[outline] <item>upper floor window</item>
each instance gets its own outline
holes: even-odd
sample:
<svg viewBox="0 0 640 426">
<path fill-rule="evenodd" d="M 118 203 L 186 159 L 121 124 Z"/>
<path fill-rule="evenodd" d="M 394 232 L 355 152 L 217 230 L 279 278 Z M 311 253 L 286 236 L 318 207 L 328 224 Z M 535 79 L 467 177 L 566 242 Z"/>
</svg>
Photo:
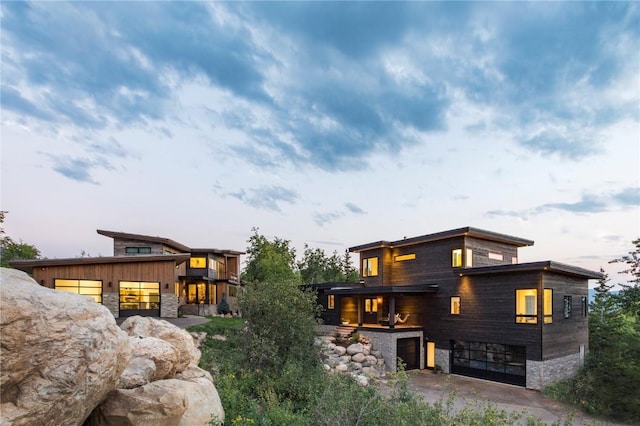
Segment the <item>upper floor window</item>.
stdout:
<svg viewBox="0 0 640 426">
<path fill-rule="evenodd" d="M 581 299 L 582 317 L 586 317 L 588 314 L 588 307 L 587 298 L 586 296 L 582 296 Z"/>
<path fill-rule="evenodd" d="M 553 323 L 553 318 L 552 314 L 553 312 L 553 289 L 544 289 L 544 323 Z"/>
<path fill-rule="evenodd" d="M 207 259 L 203 257 L 193 257 L 191 258 L 190 259 L 190 268 L 206 268 L 207 266 Z"/>
<path fill-rule="evenodd" d="M 457 296 L 455 296 L 450 298 L 450 313 L 453 315 L 458 315 L 460 314 L 461 304 L 461 298 Z"/>
<path fill-rule="evenodd" d="M 364 277 L 373 276 L 377 276 L 378 274 L 378 259 L 377 257 L 373 257 L 371 258 L 367 258 L 363 260 L 363 264 L 362 271 Z"/>
<path fill-rule="evenodd" d="M 516 322 L 520 323 L 537 324 L 537 289 L 518 289 L 516 292 Z"/>
<path fill-rule="evenodd" d="M 488 254 L 488 258 L 494 260 L 503 261 L 503 254 L 499 253 L 489 252 Z"/>
<path fill-rule="evenodd" d="M 151 247 L 126 247 L 125 249 L 125 253 L 130 254 L 150 254 L 151 252 Z"/>
<path fill-rule="evenodd" d="M 327 305 L 328 309 L 334 309 L 335 307 L 335 295 L 328 295 Z"/>
<path fill-rule="evenodd" d="M 472 249 L 466 249 L 465 256 L 465 267 L 472 267 L 473 265 L 473 253 Z"/>
<path fill-rule="evenodd" d="M 572 296 L 565 295 L 564 298 L 564 318 L 567 319 L 571 317 L 572 307 Z"/>
<path fill-rule="evenodd" d="M 410 254 L 398 255 L 394 257 L 394 261 L 398 262 L 403 261 L 414 260 L 416 257 L 416 255 L 412 253 L 413 254 Z"/>
<path fill-rule="evenodd" d="M 452 250 L 452 267 L 461 267 L 462 265 L 462 249 L 456 249 Z"/>
</svg>

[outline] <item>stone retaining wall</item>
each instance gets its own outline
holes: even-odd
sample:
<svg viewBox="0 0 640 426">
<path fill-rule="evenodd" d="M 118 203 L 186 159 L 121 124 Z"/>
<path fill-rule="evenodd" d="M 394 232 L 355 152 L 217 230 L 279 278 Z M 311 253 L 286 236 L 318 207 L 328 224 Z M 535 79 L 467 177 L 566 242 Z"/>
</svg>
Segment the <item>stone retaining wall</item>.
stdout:
<svg viewBox="0 0 640 426">
<path fill-rule="evenodd" d="M 538 361 L 526 360 L 526 387 L 531 389 L 542 390 L 546 387 L 554 383 L 572 376 L 576 374 L 579 369 L 584 364 L 584 360 L 579 351 L 577 353 L 562 357 L 544 361 Z"/>
</svg>

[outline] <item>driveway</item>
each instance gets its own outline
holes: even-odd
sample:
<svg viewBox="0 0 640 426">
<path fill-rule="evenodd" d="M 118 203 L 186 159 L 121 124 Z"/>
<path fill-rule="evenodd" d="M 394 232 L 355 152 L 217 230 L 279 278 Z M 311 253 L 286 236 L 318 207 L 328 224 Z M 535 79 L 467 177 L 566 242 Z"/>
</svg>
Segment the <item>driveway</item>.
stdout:
<svg viewBox="0 0 640 426">
<path fill-rule="evenodd" d="M 410 379 L 410 386 L 414 391 L 423 396 L 424 400 L 431 403 L 447 399 L 451 392 L 455 392 L 456 398 L 454 406 L 460 408 L 467 404 L 475 405 L 487 402 L 494 402 L 497 408 L 510 412 L 514 411 L 521 412 L 524 408 L 527 414 L 533 415 L 538 417 L 548 424 L 558 421 L 563 425 L 569 416 L 573 415 L 571 425 L 590 425 L 599 426 L 620 424 L 603 421 L 589 416 L 572 407 L 566 405 L 544 395 L 540 391 L 531 390 L 518 386 L 499 383 L 457 375 L 435 374 L 428 370 L 416 370 L 408 372 Z"/>
</svg>

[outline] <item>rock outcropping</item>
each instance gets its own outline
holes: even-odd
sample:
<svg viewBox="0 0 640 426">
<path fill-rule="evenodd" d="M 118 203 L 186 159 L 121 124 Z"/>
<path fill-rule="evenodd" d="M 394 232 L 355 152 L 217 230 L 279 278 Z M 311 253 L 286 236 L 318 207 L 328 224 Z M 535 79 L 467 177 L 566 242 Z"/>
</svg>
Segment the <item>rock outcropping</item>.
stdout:
<svg viewBox="0 0 640 426">
<path fill-rule="evenodd" d="M 370 380 L 385 376 L 385 363 L 384 359 L 379 351 L 372 350 L 371 344 L 367 342 L 365 343 L 357 342 L 345 347 L 336 343 L 336 338 L 333 336 L 321 336 L 316 339 L 316 345 L 320 347 L 325 369 L 331 372 L 338 372 L 352 375 L 357 382 L 363 386 L 367 386 Z"/>
<path fill-rule="evenodd" d="M 0 347 L 0 425 L 81 425 L 98 402 L 117 386 L 120 376 L 130 359 L 129 337 L 118 326 L 108 309 L 86 297 L 42 287 L 26 274 L 17 270 L 2 268 L 0 278 L 0 334 L 2 343 Z"/>
</svg>

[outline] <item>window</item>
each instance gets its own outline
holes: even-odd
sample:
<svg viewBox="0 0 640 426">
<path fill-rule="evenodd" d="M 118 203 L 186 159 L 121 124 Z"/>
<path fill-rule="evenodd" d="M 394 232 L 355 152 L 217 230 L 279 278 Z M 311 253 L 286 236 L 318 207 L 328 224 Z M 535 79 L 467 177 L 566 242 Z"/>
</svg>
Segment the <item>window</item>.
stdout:
<svg viewBox="0 0 640 426">
<path fill-rule="evenodd" d="M 581 299 L 582 317 L 587 317 L 588 315 L 588 307 L 587 298 L 586 296 L 582 296 Z"/>
<path fill-rule="evenodd" d="M 56 290 L 65 291 L 81 295 L 87 296 L 99 303 L 102 303 L 102 281 L 94 280 L 81 280 L 59 279 L 54 279 L 54 286 Z"/>
<path fill-rule="evenodd" d="M 451 297 L 450 300 L 450 313 L 453 315 L 459 315 L 460 313 L 460 308 L 461 298 L 456 296 L 457 297 Z"/>
<path fill-rule="evenodd" d="M 208 269 L 212 270 L 216 270 L 216 260 L 214 259 L 208 259 Z"/>
<path fill-rule="evenodd" d="M 128 254 L 150 254 L 151 252 L 151 247 L 126 247 L 125 249 L 125 253 Z"/>
<path fill-rule="evenodd" d="M 363 275 L 364 277 L 373 276 L 377 276 L 378 274 L 378 259 L 377 257 L 373 257 L 371 258 L 367 258 L 363 260 Z"/>
<path fill-rule="evenodd" d="M 566 296 L 565 294 L 564 299 L 564 318 L 567 319 L 571 317 L 572 307 L 572 296 Z"/>
<path fill-rule="evenodd" d="M 378 306 L 377 299 L 375 298 L 366 298 L 365 301 L 365 312 L 368 313 L 374 313 L 378 311 Z"/>
<path fill-rule="evenodd" d="M 466 249 L 466 251 L 465 256 L 466 254 L 465 261 L 465 267 L 472 267 L 473 265 L 473 253 L 472 249 Z"/>
<path fill-rule="evenodd" d="M 406 254 L 402 255 L 398 255 L 394 257 L 394 261 L 398 262 L 402 261 L 413 260 L 417 257 L 416 256 L 415 254 Z"/>
<path fill-rule="evenodd" d="M 537 289 L 518 289 L 516 292 L 516 322 L 520 323 L 537 324 Z"/>
<path fill-rule="evenodd" d="M 237 297 L 237 287 L 234 285 L 229 285 L 228 288 L 228 296 L 231 297 Z"/>
<path fill-rule="evenodd" d="M 553 318 L 552 314 L 553 312 L 553 289 L 544 289 L 544 323 L 553 323 Z"/>
<path fill-rule="evenodd" d="M 516 257 L 512 257 L 511 259 L 511 263 L 513 264 L 517 264 L 518 262 L 518 258 Z"/>
<path fill-rule="evenodd" d="M 452 252 L 452 267 L 461 267 L 462 265 L 462 249 L 454 249 Z"/>
<path fill-rule="evenodd" d="M 327 304 L 328 309 L 334 309 L 335 307 L 335 296 L 333 295 L 328 295 L 328 299 Z"/>
<path fill-rule="evenodd" d="M 206 258 L 202 257 L 193 257 L 191 258 L 190 259 L 190 268 L 206 268 L 207 265 Z"/>
<path fill-rule="evenodd" d="M 140 310 L 158 310 L 160 306 L 160 297 L 159 282 L 138 282 L 120 281 L 119 289 L 120 303 L 120 311 L 131 310 L 137 311 Z"/>
<path fill-rule="evenodd" d="M 489 252 L 488 254 L 488 258 L 494 260 L 503 261 L 503 256 L 501 253 L 497 253 Z"/>
</svg>

